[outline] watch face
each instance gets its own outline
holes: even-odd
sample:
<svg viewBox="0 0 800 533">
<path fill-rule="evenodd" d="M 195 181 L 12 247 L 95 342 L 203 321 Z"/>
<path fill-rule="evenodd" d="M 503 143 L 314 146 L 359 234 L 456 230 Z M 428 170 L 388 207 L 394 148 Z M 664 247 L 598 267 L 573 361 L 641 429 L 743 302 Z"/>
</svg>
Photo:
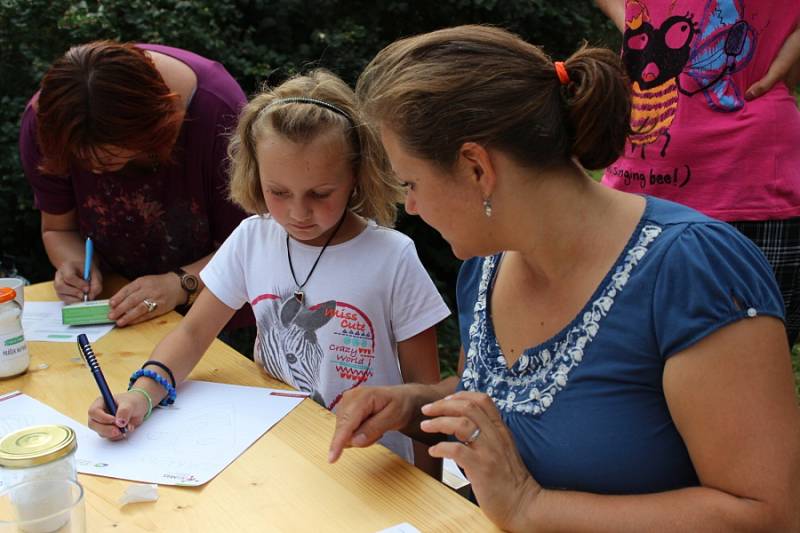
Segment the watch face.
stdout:
<svg viewBox="0 0 800 533">
<path fill-rule="evenodd" d="M 190 291 L 188 292 L 193 292 L 197 290 L 199 284 L 198 280 L 196 276 L 189 274 L 187 274 L 182 277 L 182 284 L 185 290 Z"/>
</svg>

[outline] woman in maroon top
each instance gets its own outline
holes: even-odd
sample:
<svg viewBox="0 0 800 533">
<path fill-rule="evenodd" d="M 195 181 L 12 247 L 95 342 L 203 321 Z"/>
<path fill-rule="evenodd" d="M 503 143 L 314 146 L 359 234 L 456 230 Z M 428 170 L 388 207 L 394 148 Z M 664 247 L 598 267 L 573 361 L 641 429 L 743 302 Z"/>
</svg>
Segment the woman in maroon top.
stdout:
<svg viewBox="0 0 800 533">
<path fill-rule="evenodd" d="M 227 199 L 226 152 L 229 132 L 234 129 L 239 110 L 247 99 L 239 86 L 221 65 L 189 52 L 165 46 L 98 41 L 73 47 L 51 66 L 23 115 L 20 137 L 20 150 L 23 167 L 34 192 L 36 207 L 41 210 L 43 243 L 55 270 L 55 289 L 65 303 L 95 297 L 102 291 L 102 271 L 115 271 L 132 281 L 111 297 L 111 316 L 120 327 L 146 320 L 191 303 L 203 284 L 196 275 L 245 214 Z M 96 252 L 89 285 L 83 278 L 84 238 L 92 237 Z M 246 323 L 246 317 L 239 317 L 238 325 Z"/>
</svg>

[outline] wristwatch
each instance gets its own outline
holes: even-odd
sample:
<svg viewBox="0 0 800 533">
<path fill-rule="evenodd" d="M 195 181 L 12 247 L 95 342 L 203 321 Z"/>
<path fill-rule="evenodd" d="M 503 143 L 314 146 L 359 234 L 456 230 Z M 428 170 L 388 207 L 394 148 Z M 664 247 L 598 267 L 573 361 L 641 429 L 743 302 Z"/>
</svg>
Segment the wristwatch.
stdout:
<svg viewBox="0 0 800 533">
<path fill-rule="evenodd" d="M 199 280 L 197 276 L 187 272 L 181 268 L 178 268 L 173 271 L 179 277 L 182 289 L 187 293 L 187 299 L 184 305 L 188 307 L 192 305 L 197 295 L 199 286 Z"/>
</svg>

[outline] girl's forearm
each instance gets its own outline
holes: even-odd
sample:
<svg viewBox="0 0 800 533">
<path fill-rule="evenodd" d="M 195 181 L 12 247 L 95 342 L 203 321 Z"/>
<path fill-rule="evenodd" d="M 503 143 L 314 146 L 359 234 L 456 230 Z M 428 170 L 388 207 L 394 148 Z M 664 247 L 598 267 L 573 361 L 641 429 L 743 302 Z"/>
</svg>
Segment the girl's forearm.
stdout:
<svg viewBox="0 0 800 533">
<path fill-rule="evenodd" d="M 190 328 L 185 325 L 186 318 L 184 318 L 179 326 L 158 343 L 148 360 L 160 361 L 171 370 L 175 380 L 176 387 L 185 380 L 200 360 L 208 348 L 214 337 L 208 339 L 206 335 L 193 333 Z M 147 390 L 150 394 L 155 404 L 162 400 L 167 394 L 163 387 L 151 379 L 142 377 L 136 381 L 135 386 Z M 153 365 L 146 368 L 152 370 L 169 381 L 169 377 L 165 371 L 157 366 Z"/>
<path fill-rule="evenodd" d="M 624 30 L 625 4 L 623 0 L 596 0 L 595 3 L 622 33 Z"/>
</svg>

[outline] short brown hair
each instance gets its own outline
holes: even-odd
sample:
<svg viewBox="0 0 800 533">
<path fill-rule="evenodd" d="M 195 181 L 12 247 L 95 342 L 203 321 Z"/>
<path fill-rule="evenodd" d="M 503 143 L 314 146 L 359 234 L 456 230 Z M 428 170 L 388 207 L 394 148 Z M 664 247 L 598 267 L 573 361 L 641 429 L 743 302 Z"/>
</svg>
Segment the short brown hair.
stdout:
<svg viewBox="0 0 800 533">
<path fill-rule="evenodd" d="M 87 168 L 87 157 L 98 156 L 98 146 L 111 146 L 123 148 L 147 155 L 160 163 L 169 161 L 183 118 L 178 106 L 179 97 L 169 89 L 156 67 L 144 51 L 129 43 L 119 43 L 112 41 L 96 41 L 70 48 L 64 55 L 53 63 L 43 78 L 38 99 L 37 119 L 38 125 L 37 136 L 42 155 L 41 171 L 48 174 L 66 175 L 72 167 Z"/>
<path fill-rule="evenodd" d="M 539 48 L 504 30 L 487 26 L 469 25 L 440 30 L 396 41 L 380 51 L 361 74 L 356 91 L 359 104 L 371 123 L 384 123 L 397 133 L 411 153 L 447 168 L 452 165 L 462 144 L 469 141 L 495 147 L 507 153 L 521 164 L 539 166 L 563 165 L 574 155 L 587 169 L 601 168 L 613 162 L 623 150 L 629 127 L 630 99 L 627 79 L 618 55 L 608 50 L 583 47 L 564 62 L 571 82 L 561 86 L 552 60 Z"/>
<path fill-rule="evenodd" d="M 247 104 L 241 112 L 237 129 L 228 146 L 231 165 L 230 198 L 250 214 L 267 214 L 267 208 L 261 187 L 256 152 L 256 144 L 270 132 L 274 132 L 295 143 L 305 143 L 334 128 L 339 129 L 350 150 L 350 157 L 356 178 L 356 188 L 350 207 L 352 211 L 385 226 L 392 226 L 396 218 L 398 204 L 402 199 L 402 190 L 390 171 L 387 158 L 374 132 L 365 126 L 355 105 L 355 96 L 351 88 L 338 77 L 322 68 L 294 77 L 274 88 L 267 87 Z M 276 100 L 293 97 L 311 98 L 329 103 L 345 113 L 348 117 L 322 106 L 295 102 L 280 102 L 272 105 Z"/>
</svg>

